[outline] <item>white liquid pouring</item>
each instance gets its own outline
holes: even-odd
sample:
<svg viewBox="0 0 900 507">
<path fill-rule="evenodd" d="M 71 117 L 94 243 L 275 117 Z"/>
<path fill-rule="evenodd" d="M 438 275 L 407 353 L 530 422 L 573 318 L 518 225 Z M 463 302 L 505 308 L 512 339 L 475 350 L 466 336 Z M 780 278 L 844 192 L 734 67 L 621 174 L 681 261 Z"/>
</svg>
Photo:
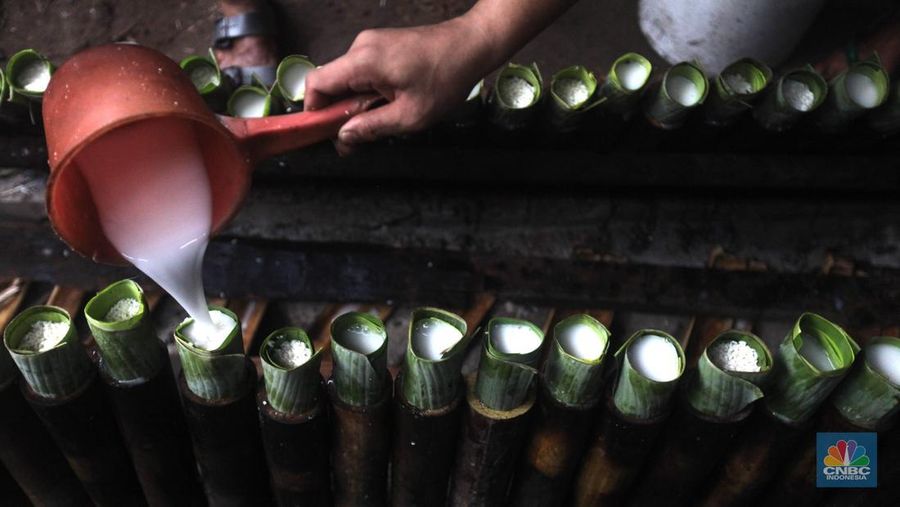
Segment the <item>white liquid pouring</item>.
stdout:
<svg viewBox="0 0 900 507">
<path fill-rule="evenodd" d="M 202 263 L 211 230 L 212 210 L 211 192 L 207 174 L 193 127 L 186 120 L 159 118 L 146 120 L 117 128 L 85 147 L 78 155 L 77 162 L 90 189 L 104 233 L 121 254 L 171 295 L 201 327 L 213 327 L 202 284 Z"/>
</svg>

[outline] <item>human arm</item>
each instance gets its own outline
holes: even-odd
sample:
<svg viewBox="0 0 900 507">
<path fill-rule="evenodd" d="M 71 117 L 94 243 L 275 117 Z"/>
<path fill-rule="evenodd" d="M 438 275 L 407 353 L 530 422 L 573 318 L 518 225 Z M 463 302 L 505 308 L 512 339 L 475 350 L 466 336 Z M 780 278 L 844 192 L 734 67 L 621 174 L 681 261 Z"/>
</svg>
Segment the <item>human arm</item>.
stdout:
<svg viewBox="0 0 900 507">
<path fill-rule="evenodd" d="M 355 93 L 376 92 L 387 100 L 388 104 L 354 117 L 345 124 L 338 136 L 340 148 L 385 136 L 416 131 L 432 123 L 450 108 L 462 102 L 478 80 L 500 65 L 566 10 L 576 0 L 481 0 L 463 15 L 437 24 L 410 28 L 365 30 L 359 34 L 346 54 L 316 70 L 307 77 L 305 103 L 306 111 L 324 107 L 335 98 Z"/>
</svg>

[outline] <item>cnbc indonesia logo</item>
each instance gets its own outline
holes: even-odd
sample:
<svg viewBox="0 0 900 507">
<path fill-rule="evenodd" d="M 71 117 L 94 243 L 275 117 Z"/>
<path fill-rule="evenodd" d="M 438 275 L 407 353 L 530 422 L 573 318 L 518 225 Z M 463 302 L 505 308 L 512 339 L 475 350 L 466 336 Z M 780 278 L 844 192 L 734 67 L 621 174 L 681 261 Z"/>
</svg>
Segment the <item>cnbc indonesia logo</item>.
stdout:
<svg viewBox="0 0 900 507">
<path fill-rule="evenodd" d="M 836 434 L 819 433 L 817 445 L 820 463 L 817 483 L 818 487 L 873 487 L 877 484 L 876 477 L 875 457 L 876 437 L 874 433 L 838 434 L 839 438 L 821 438 L 825 435 L 834 435 Z M 848 438 L 851 434 L 855 438 Z"/>
</svg>

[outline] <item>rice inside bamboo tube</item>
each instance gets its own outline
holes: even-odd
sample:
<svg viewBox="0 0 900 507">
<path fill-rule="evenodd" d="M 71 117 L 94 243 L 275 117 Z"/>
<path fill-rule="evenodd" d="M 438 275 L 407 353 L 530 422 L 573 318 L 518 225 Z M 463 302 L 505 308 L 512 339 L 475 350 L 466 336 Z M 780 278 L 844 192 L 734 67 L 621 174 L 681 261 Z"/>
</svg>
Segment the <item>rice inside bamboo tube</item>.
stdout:
<svg viewBox="0 0 900 507">
<path fill-rule="evenodd" d="M 216 402 L 240 396 L 245 390 L 247 372 L 246 359 L 244 354 L 239 321 L 234 313 L 223 307 L 209 306 L 210 314 L 213 321 L 214 328 L 206 330 L 189 318 L 176 327 L 174 335 L 183 373 L 187 386 L 192 393 L 207 401 Z"/>
<path fill-rule="evenodd" d="M 550 87 L 550 124 L 557 132 L 564 133 L 576 130 L 584 121 L 587 113 L 600 104 L 594 99 L 597 88 L 597 80 L 592 72 L 580 65 L 575 65 L 561 70 L 552 76 Z"/>
<path fill-rule="evenodd" d="M 4 344 L 18 367 L 25 382 L 20 387 L 24 397 L 54 439 L 93 502 L 99 505 L 141 505 L 144 501 L 144 496 L 113 416 L 98 384 L 91 362 L 79 340 L 72 319 L 64 309 L 53 306 L 36 306 L 24 310 L 11 321 L 4 332 Z"/>
<path fill-rule="evenodd" d="M 509 485 L 530 421 L 530 413 L 535 401 L 533 384 L 544 338 L 543 332 L 533 324 L 523 320 L 507 318 L 494 318 L 487 324 L 479 367 L 473 383 L 470 377 L 467 399 L 468 409 L 465 414 L 462 433 L 459 441 L 451 484 L 449 504 L 454 506 L 501 505 L 506 504 Z"/>
<path fill-rule="evenodd" d="M 646 118 L 654 126 L 664 129 L 674 129 L 680 127 L 686 120 L 690 112 L 703 104 L 708 94 L 709 84 L 704 72 L 697 62 L 681 62 L 668 69 L 659 82 L 654 84 L 645 101 L 643 110 Z"/>
<path fill-rule="evenodd" d="M 465 349 L 470 339 L 465 320 L 455 314 L 435 308 L 421 308 L 413 311 L 410 321 L 408 342 L 402 370 L 395 383 L 394 422 L 391 471 L 391 504 L 396 506 L 409 505 L 442 505 L 446 500 L 448 482 L 459 429 L 463 392 L 461 369 Z"/>
<path fill-rule="evenodd" d="M 598 505 L 606 502 L 615 503 L 624 501 L 623 497 L 634 480 L 653 444 L 670 409 L 672 397 L 685 366 L 684 352 L 679 342 L 670 335 L 659 330 L 645 329 L 638 331 L 628 339 L 616 353 L 618 368 L 617 379 L 605 410 L 600 417 L 577 476 L 574 495 L 574 504 L 580 506 Z"/>
<path fill-rule="evenodd" d="M 275 330 L 261 343 L 260 356 L 265 381 L 258 394 L 259 415 L 262 439 L 271 476 L 273 491 L 277 505 L 299 505 L 320 506 L 331 505 L 329 461 L 329 427 L 322 395 L 322 379 L 319 371 L 323 349 L 317 350 L 305 331 L 294 326 Z"/>
<path fill-rule="evenodd" d="M 778 463 L 791 453 L 800 440 L 810 430 L 813 415 L 846 375 L 854 361 L 858 347 L 845 331 L 835 324 L 816 314 L 804 313 L 797 319 L 780 346 L 776 357 L 771 380 L 761 404 L 747 422 L 724 461 L 700 505 L 710 506 L 727 505 L 744 505 L 755 501 L 770 483 L 775 473 L 772 463 Z"/>
<path fill-rule="evenodd" d="M 336 506 L 383 506 L 386 502 L 387 471 L 390 452 L 390 419 L 391 379 L 387 367 L 387 332 L 381 320 L 367 313 L 349 312 L 338 317 L 331 325 L 334 370 L 328 385 L 332 408 L 333 439 L 331 452 L 332 460 L 334 500 Z"/>
<path fill-rule="evenodd" d="M 517 472 L 511 494 L 512 505 L 554 506 L 569 493 L 573 474 L 581 456 L 581 450 L 587 437 L 593 410 L 601 399 L 603 376 L 603 364 L 609 344 L 610 333 L 604 325 L 588 315 L 581 314 L 571 316 L 557 323 L 553 330 L 553 339 L 543 366 L 535 420 Z"/>
<path fill-rule="evenodd" d="M 753 111 L 753 116 L 757 123 L 765 129 L 770 131 L 779 132 L 789 129 L 804 116 L 811 113 L 821 106 L 828 92 L 828 87 L 824 79 L 810 65 L 786 73 L 778 79 Z"/>
<path fill-rule="evenodd" d="M 504 130 L 513 131 L 523 129 L 529 125 L 533 119 L 537 105 L 542 97 L 543 82 L 540 71 L 535 63 L 526 66 L 510 63 L 497 74 L 492 92 L 488 100 L 490 121 L 496 126 Z"/>
<path fill-rule="evenodd" d="M 765 343 L 755 335 L 744 331 L 730 330 L 718 335 L 704 348 L 696 366 L 682 385 L 681 396 L 639 481 L 630 500 L 632 506 L 653 506 L 668 502 L 677 505 L 688 503 L 731 445 L 734 438 L 750 414 L 754 403 L 763 396 L 763 388 L 773 365 L 772 355 Z"/>
<path fill-rule="evenodd" d="M 638 53 L 626 53 L 615 60 L 598 92 L 598 100 L 601 104 L 601 109 L 605 112 L 612 114 L 629 116 L 636 107 L 650 79 L 652 71 L 652 65 L 648 59 Z"/>
<path fill-rule="evenodd" d="M 771 69 L 763 63 L 751 58 L 745 58 L 728 65 L 712 82 L 712 91 L 705 106 L 706 123 L 716 126 L 724 126 L 732 123 L 743 113 L 750 109 L 771 81 L 773 74 Z"/>
<path fill-rule="evenodd" d="M 885 102 L 890 91 L 890 79 L 888 74 L 882 66 L 880 60 L 876 54 L 869 59 L 852 63 L 846 70 L 831 80 L 826 101 L 818 111 L 815 119 L 819 128 L 826 132 L 838 132 L 848 127 L 851 121 L 861 116 L 868 111 L 879 107 Z"/>
</svg>

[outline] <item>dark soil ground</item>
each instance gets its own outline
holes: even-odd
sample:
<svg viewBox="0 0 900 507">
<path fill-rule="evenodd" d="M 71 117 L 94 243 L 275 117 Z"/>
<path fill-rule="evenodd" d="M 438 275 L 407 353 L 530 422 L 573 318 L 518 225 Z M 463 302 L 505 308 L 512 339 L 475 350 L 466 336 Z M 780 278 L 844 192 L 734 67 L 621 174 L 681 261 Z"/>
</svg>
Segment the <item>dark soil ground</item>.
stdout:
<svg viewBox="0 0 900 507">
<path fill-rule="evenodd" d="M 161 50 L 176 59 L 192 54 L 204 53 L 209 45 L 212 26 L 218 15 L 215 0 L 180 1 L 176 0 L 4 0 L 0 6 L 0 49 L 7 55 L 27 46 L 43 51 L 58 63 L 79 49 L 112 41 L 132 40 Z M 359 31 L 372 27 L 405 26 L 435 22 L 464 12 L 474 0 L 278 0 L 273 3 L 277 11 L 282 51 L 308 54 L 315 62 L 324 63 L 344 52 Z M 637 25 L 637 0 L 581 0 L 564 16 L 528 45 L 514 59 L 521 62 L 537 61 L 546 73 L 578 62 L 603 73 L 614 58 L 626 51 L 636 51 L 649 56 L 655 65 L 663 63 L 646 42 Z M 892 0 L 832 0 L 792 60 L 812 61 L 836 47 L 843 46 L 851 34 L 882 16 Z"/>
</svg>

